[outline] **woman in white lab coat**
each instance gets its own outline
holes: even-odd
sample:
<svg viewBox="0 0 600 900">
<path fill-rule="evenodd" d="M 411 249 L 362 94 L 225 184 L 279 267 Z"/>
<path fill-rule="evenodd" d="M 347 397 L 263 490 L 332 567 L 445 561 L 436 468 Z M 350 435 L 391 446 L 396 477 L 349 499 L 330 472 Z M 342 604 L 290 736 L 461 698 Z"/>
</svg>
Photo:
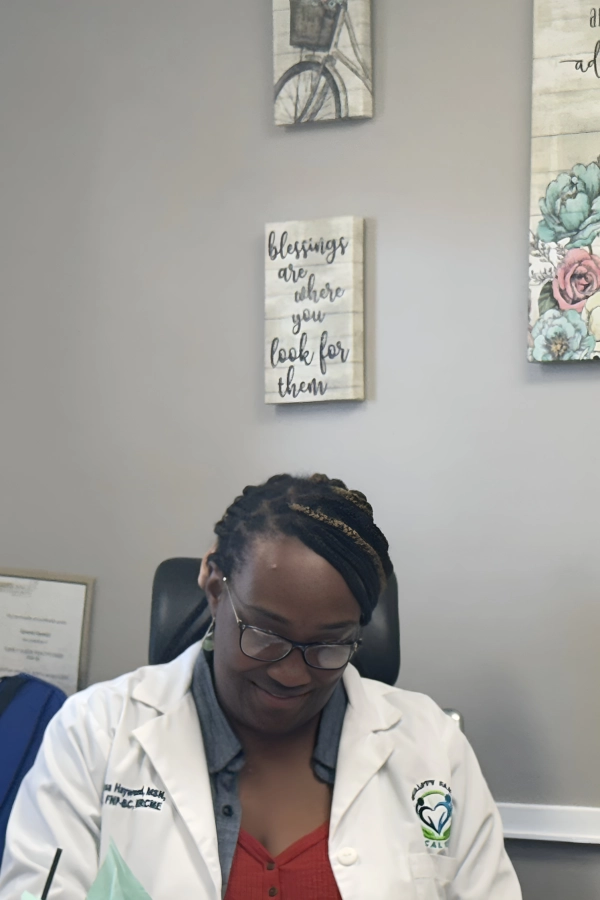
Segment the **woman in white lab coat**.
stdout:
<svg viewBox="0 0 600 900">
<path fill-rule="evenodd" d="M 214 618 L 209 638 L 167 665 L 144 668 L 73 696 L 49 725 L 38 759 L 23 784 L 10 819 L 0 878 L 0 900 L 15 900 L 25 889 L 38 897 L 57 846 L 64 850 L 48 900 L 83 900 L 112 842 L 152 900 L 278 897 L 282 900 L 521 900 L 519 885 L 504 849 L 499 815 L 469 744 L 456 726 L 429 698 L 361 678 L 350 662 L 391 570 L 385 538 L 375 524 L 367 498 L 336 480 L 277 476 L 260 486 L 245 488 L 216 527 L 217 543 L 203 564 L 202 581 Z"/>
</svg>

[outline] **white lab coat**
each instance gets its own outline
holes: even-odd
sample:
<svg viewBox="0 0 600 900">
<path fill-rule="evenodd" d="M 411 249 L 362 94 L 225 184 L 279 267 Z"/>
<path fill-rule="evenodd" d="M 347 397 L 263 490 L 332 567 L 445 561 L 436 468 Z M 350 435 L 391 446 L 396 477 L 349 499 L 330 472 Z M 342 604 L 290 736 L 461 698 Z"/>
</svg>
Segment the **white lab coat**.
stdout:
<svg viewBox="0 0 600 900">
<path fill-rule="evenodd" d="M 0 879 L 0 900 L 18 900 L 25 889 L 39 897 L 57 846 L 63 849 L 49 900 L 83 900 L 112 841 L 153 900 L 193 897 L 197 900 L 221 900 L 221 876 L 211 790 L 197 713 L 190 688 L 193 667 L 199 648 L 197 643 L 169 664 L 144 668 L 72 696 L 50 724 L 34 767 L 24 780 L 10 819 Z M 504 849 L 501 820 L 470 746 L 458 728 L 428 697 L 364 679 L 350 665 L 343 676 L 349 700 L 341 738 L 331 812 L 329 846 L 331 865 L 343 900 L 521 900 L 521 891 Z M 448 844 L 427 847 L 412 792 L 428 780 L 449 787 L 455 810 Z"/>
</svg>

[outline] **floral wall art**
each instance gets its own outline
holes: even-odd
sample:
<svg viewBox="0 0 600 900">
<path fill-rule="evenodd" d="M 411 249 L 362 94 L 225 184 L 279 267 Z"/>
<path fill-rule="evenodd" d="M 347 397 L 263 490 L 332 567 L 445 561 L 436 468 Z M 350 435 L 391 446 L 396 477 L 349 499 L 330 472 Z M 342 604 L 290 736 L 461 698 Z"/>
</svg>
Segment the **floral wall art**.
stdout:
<svg viewBox="0 0 600 900">
<path fill-rule="evenodd" d="M 535 0 L 535 7 L 529 281 L 530 293 L 528 358 L 533 362 L 564 362 L 600 358 L 600 7 L 592 7 L 580 0 Z"/>
</svg>

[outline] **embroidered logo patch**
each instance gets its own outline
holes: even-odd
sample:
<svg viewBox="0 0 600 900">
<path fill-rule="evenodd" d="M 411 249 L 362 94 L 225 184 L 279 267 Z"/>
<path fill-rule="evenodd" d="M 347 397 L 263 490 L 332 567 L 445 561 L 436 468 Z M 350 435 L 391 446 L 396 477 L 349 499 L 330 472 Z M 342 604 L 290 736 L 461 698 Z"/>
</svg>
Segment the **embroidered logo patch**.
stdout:
<svg viewBox="0 0 600 900">
<path fill-rule="evenodd" d="M 412 799 L 416 813 L 419 818 L 426 846 L 432 849 L 444 849 L 450 837 L 452 823 L 453 805 L 451 788 L 442 781 L 426 780 L 415 787 L 412 793 Z"/>
</svg>

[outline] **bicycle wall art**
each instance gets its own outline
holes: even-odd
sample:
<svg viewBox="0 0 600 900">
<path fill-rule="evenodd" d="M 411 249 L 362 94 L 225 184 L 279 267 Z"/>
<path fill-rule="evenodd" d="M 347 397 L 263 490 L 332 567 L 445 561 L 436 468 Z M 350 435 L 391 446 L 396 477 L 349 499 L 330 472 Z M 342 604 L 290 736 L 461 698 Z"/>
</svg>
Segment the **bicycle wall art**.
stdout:
<svg viewBox="0 0 600 900">
<path fill-rule="evenodd" d="M 535 9 L 529 276 L 530 294 L 528 359 L 533 362 L 563 362 L 600 358 L 600 7 L 591 7 L 582 0 L 535 0 Z"/>
<path fill-rule="evenodd" d="M 274 66 L 275 89 L 274 94 L 275 124 L 292 125 L 309 122 L 356 118 L 370 118 L 373 114 L 373 98 L 370 0 L 273 0 Z"/>
<path fill-rule="evenodd" d="M 265 299 L 265 403 L 280 404 L 364 399 L 364 220 L 353 216 L 272 224 L 266 226 Z"/>
</svg>

